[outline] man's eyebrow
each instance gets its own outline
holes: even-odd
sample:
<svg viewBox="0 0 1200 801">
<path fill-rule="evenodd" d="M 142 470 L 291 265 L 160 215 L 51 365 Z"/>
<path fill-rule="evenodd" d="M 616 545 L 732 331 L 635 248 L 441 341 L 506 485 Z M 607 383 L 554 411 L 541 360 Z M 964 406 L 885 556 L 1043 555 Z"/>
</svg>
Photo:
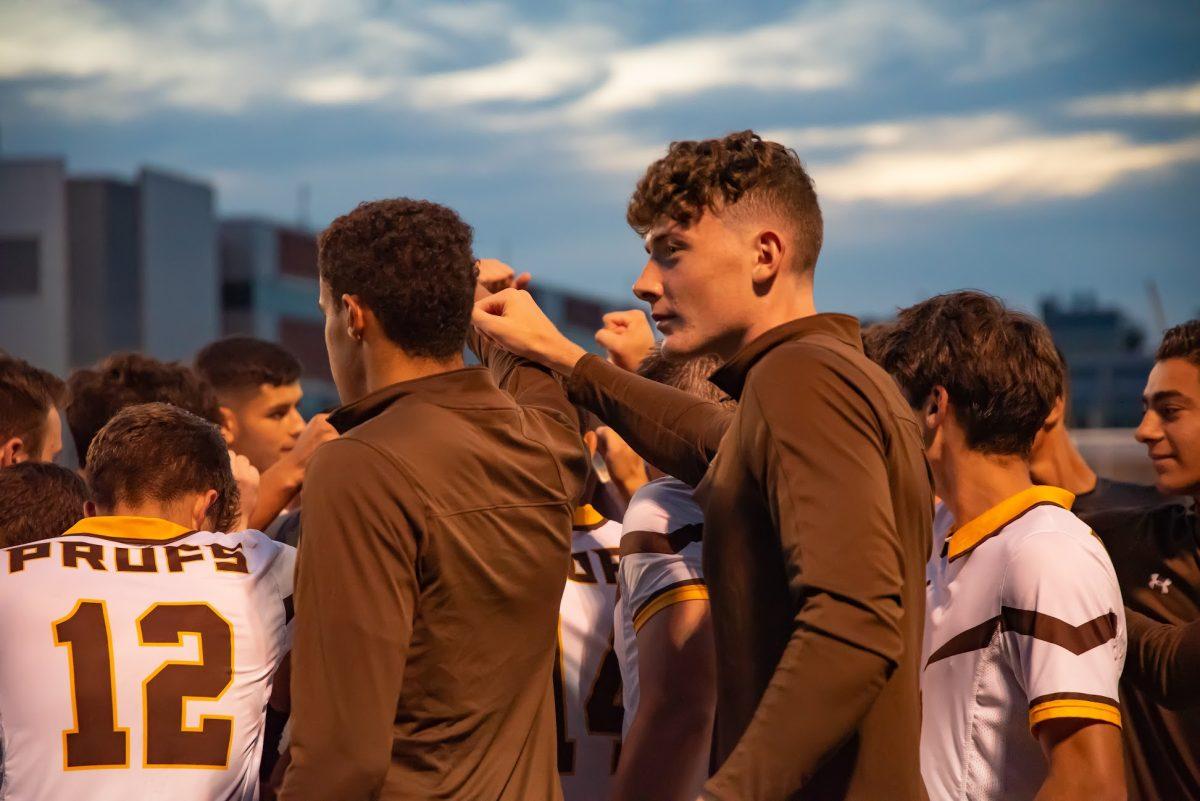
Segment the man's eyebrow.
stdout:
<svg viewBox="0 0 1200 801">
<path fill-rule="evenodd" d="M 1157 403 L 1169 400 L 1187 400 L 1187 396 L 1183 393 L 1177 390 L 1163 390 L 1149 395 L 1143 395 L 1143 398 L 1146 403 Z"/>
</svg>

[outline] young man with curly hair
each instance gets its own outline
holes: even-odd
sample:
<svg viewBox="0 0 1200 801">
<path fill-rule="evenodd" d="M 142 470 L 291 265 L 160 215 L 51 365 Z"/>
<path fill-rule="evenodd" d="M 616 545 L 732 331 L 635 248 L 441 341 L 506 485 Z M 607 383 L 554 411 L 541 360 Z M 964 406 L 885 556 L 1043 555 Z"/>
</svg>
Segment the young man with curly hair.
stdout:
<svg viewBox="0 0 1200 801">
<path fill-rule="evenodd" d="M 472 344 L 485 367 L 464 367 L 462 352 L 468 336 L 477 276 L 470 227 L 448 208 L 420 200 L 396 199 L 364 203 L 332 223 L 319 239 L 320 298 L 330 365 L 343 405 L 328 417 L 341 436 L 318 449 L 306 475 L 292 685 L 292 757 L 279 798 L 300 799 L 488 799 L 548 801 L 559 798 L 552 677 L 558 608 L 570 556 L 573 512 L 582 494 L 587 467 L 576 414 L 553 374 L 474 337 Z"/>
<path fill-rule="evenodd" d="M 511 288 L 477 304 L 474 325 L 504 346 L 566 375 L 572 400 L 591 409 L 655 467 L 696 487 L 706 530 L 702 565 L 709 590 L 717 659 L 716 772 L 702 790 L 707 799 L 920 799 L 925 796 L 918 768 L 920 709 L 918 683 L 924 597 L 924 567 L 929 554 L 932 496 L 917 421 L 891 378 L 863 355 L 857 319 L 815 311 L 813 277 L 822 241 L 822 217 L 812 182 L 793 151 L 746 131 L 715 140 L 678 142 L 645 173 L 629 204 L 627 221 L 643 237 L 649 258 L 633 289 L 649 305 L 669 356 L 718 354 L 726 363 L 711 379 L 739 403 L 733 414 L 692 395 L 633 375 L 583 350 L 557 332 L 527 294 Z"/>
</svg>

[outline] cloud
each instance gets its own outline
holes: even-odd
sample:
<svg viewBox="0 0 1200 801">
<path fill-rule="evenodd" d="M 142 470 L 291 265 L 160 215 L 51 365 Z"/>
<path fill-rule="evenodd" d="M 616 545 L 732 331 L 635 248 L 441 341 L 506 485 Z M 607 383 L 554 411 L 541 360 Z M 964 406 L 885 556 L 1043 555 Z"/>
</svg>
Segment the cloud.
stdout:
<svg viewBox="0 0 1200 801">
<path fill-rule="evenodd" d="M 1107 116 L 1112 117 L 1168 117 L 1200 115 L 1200 81 L 1193 84 L 1162 87 L 1140 91 L 1101 95 L 1078 99 L 1067 104 L 1066 109 L 1069 114 L 1081 117 Z"/>
<path fill-rule="evenodd" d="M 949 117 L 881 123 L 843 128 L 809 128 L 771 131 L 766 134 L 799 150 L 800 154 L 817 153 L 808 164 L 823 199 L 842 203 L 869 202 L 900 205 L 924 205 L 971 199 L 990 204 L 1009 204 L 1023 200 L 1075 198 L 1097 194 L 1130 177 L 1200 160 L 1200 137 L 1145 143 L 1131 140 L 1127 135 L 1112 131 L 1047 132 L 1018 115 L 998 113 L 956 118 Z M 832 150 L 851 151 L 847 156 L 827 155 Z"/>
</svg>

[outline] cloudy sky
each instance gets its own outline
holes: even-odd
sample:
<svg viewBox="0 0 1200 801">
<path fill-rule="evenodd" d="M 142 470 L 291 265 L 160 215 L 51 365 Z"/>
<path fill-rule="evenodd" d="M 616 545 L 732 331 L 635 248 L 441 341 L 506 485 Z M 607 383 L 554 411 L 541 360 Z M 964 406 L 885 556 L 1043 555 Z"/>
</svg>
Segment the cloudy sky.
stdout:
<svg viewBox="0 0 1200 801">
<path fill-rule="evenodd" d="M 1169 324 L 1200 314 L 1200 9 L 1193 2 L 913 0 L 810 2 L 700 0 L 551 3 L 540 0 L 440 4 L 423 0 L 131 0 L 105 3 L 77 0 L 0 0 L 0 146 L 6 155 L 62 154 L 73 172 L 131 174 L 144 162 L 211 180 L 223 214 L 254 213 L 295 221 L 299 186 L 311 187 L 311 223 L 320 225 L 364 199 L 398 195 L 423 196 L 453 205 L 476 227 L 479 253 L 507 258 L 547 282 L 624 298 L 642 263 L 641 244 L 623 223 L 625 201 L 642 169 L 674 139 L 707 137 L 750 127 L 795 148 L 814 174 L 827 218 L 826 247 L 818 269 L 818 303 L 824 309 L 876 315 L 941 290 L 980 287 L 1031 309 L 1042 295 L 1090 291 L 1149 323 L 1148 280 L 1157 284 Z"/>
</svg>

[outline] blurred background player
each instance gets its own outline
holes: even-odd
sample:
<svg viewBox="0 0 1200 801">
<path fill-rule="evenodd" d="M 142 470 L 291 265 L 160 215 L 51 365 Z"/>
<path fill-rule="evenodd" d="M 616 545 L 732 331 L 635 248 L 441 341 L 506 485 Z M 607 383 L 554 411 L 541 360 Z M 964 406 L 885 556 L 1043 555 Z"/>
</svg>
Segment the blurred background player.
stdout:
<svg viewBox="0 0 1200 801">
<path fill-rule="evenodd" d="M 121 409 L 93 438 L 88 455 L 88 475 L 98 516 L 82 519 L 60 537 L 6 549 L 0 562 L 0 639 L 22 646 L 0 650 L 0 716 L 3 720 L 4 766 L 0 796 L 40 801 L 169 798 L 175 801 L 209 801 L 216 798 L 249 801 L 257 796 L 263 717 L 275 668 L 288 649 L 294 550 L 253 531 L 225 533 L 241 515 L 239 487 L 220 428 L 177 407 L 155 403 Z M 254 468 L 239 458 L 236 470 L 252 478 Z"/>
<path fill-rule="evenodd" d="M 224 423 L 214 389 L 183 364 L 165 362 L 135 352 L 121 352 L 110 355 L 92 367 L 78 369 L 67 378 L 69 400 L 66 409 L 67 422 L 71 432 L 80 468 L 86 468 L 90 444 L 99 431 L 124 407 L 153 402 L 167 403 L 190 412 L 219 427 Z"/>
<path fill-rule="evenodd" d="M 616 635 L 624 689 L 626 724 L 613 796 L 615 800 L 691 801 L 698 797 L 709 770 L 716 699 L 716 664 L 708 595 L 702 568 L 703 513 L 687 484 L 649 468 L 654 478 L 633 493 L 623 522 Z M 721 364 L 715 357 L 669 360 L 655 346 L 637 368 L 638 374 L 732 409 L 732 403 L 707 379 Z"/>
<path fill-rule="evenodd" d="M 1136 613 L 1158 623 L 1185 624 L 1193 629 L 1200 618 L 1200 530 L 1194 502 L 1191 510 L 1179 504 L 1164 504 L 1156 508 L 1099 512 L 1086 518 L 1110 552 L 1125 602 Z M 1121 692 L 1130 798 L 1136 801 L 1194 801 L 1200 798 L 1200 707 L 1177 708 L 1171 693 L 1157 691 L 1155 685 L 1168 685 L 1171 676 L 1156 672 L 1154 660 L 1123 679 Z M 1200 320 L 1192 320 L 1165 332 L 1143 394 L 1145 413 L 1135 435 L 1146 447 L 1156 473 L 1156 488 L 1163 497 L 1182 496 L 1200 500 Z M 1130 659 L 1139 659 L 1143 649 L 1131 642 Z M 1200 681 L 1194 674 L 1187 681 L 1194 688 Z M 1171 633 L 1158 628 L 1158 635 Z"/>
<path fill-rule="evenodd" d="M 320 299 L 332 375 L 344 404 L 328 420 L 342 435 L 317 450 L 304 489 L 304 537 L 298 566 L 296 643 L 292 664 L 292 758 L 279 796 L 283 799 L 384 799 L 485 798 L 500 801 L 551 801 L 560 797 L 552 684 L 559 602 L 570 557 L 572 514 L 583 494 L 587 461 L 575 411 L 550 371 L 514 357 L 480 336 L 470 337 L 484 367 L 464 367 L 463 357 L 477 285 L 471 228 L 452 210 L 429 202 L 401 198 L 364 203 L 336 220 L 321 234 L 318 255 Z"/>
<path fill-rule="evenodd" d="M 24 462 L 0 471 L 0 548 L 24 544 L 60 535 L 83 517 L 90 495 L 84 482 L 73 470 L 47 462 Z"/>
<path fill-rule="evenodd" d="M 930 564 L 922 680 L 921 768 L 932 801 L 968 798 L 1013 801 L 1053 798 L 1124 799 L 1117 687 L 1126 651 L 1123 605 L 1111 561 L 1088 527 L 1069 512 L 1072 496 L 1065 489 L 1033 485 L 1027 464 L 1034 439 L 1062 391 L 1061 365 L 1048 330 L 1036 319 L 1008 310 L 997 299 L 973 291 L 941 295 L 902 310 L 873 351 L 881 364 L 895 377 L 920 419 L 937 492 L 948 515 L 939 512 Z"/>
<path fill-rule="evenodd" d="M 66 390 L 62 381 L 48 372 L 0 351 L 0 469 L 23 461 L 46 462 L 53 461 L 63 447 L 61 411 Z"/>
<path fill-rule="evenodd" d="M 216 341 L 202 349 L 195 357 L 195 371 L 215 390 L 231 450 L 247 457 L 261 475 L 257 504 L 249 525 L 279 539 L 281 530 L 297 533 L 297 529 L 288 522 L 298 500 L 308 462 L 319 445 L 337 436 L 336 431 L 327 423 L 325 414 L 317 414 L 306 424 L 298 409 L 303 393 L 300 383 L 301 365 L 294 355 L 278 344 L 252 337 L 236 336 Z M 296 536 L 284 536 L 285 541 L 295 545 Z"/>
</svg>

